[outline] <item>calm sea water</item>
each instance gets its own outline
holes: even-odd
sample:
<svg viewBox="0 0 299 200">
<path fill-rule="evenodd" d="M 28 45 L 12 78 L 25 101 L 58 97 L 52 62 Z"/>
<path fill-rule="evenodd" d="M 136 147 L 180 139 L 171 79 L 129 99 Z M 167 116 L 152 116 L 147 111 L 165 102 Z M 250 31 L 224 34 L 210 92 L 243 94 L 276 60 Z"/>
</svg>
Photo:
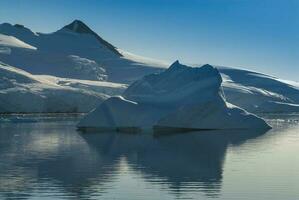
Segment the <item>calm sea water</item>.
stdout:
<svg viewBox="0 0 299 200">
<path fill-rule="evenodd" d="M 16 118 L 9 122 L 3 116 L 0 125 L 0 199 L 126 199 L 130 200 L 139 199 L 159 200 L 164 199 L 202 199 L 251 200 L 299 200 L 299 132 L 298 115 L 288 116 L 267 116 L 274 129 L 267 132 L 221 131 L 199 132 L 165 135 L 104 133 L 98 134 L 82 134 L 76 131 L 75 125 L 80 117 L 52 116 L 40 117 L 26 116 L 24 120 Z"/>
</svg>

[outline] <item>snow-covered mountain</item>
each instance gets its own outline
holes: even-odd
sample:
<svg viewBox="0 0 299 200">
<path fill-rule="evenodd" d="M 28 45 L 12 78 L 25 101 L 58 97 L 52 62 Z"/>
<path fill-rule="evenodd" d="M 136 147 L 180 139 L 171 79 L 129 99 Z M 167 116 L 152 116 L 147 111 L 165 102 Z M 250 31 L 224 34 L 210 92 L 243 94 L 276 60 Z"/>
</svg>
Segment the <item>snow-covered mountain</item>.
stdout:
<svg viewBox="0 0 299 200">
<path fill-rule="evenodd" d="M 19 69 L 0 62 L 0 113 L 17 113 L 40 112 L 87 112 L 112 95 L 121 93 L 126 87 L 126 85 L 106 82 L 92 81 L 80 80 L 63 78 L 59 78 L 51 76 L 40 76 L 34 75 Z"/>
<path fill-rule="evenodd" d="M 44 74 L 62 77 L 90 80 L 106 80 L 114 82 L 129 83 L 138 79 L 147 74 L 155 72 L 160 68 L 165 66 L 163 63 L 152 60 L 141 59 L 118 49 L 103 39 L 82 22 L 76 19 L 75 21 L 59 30 L 55 32 L 47 34 L 41 33 L 34 33 L 29 29 L 21 25 L 13 25 L 6 23 L 0 25 L 0 34 L 12 36 L 25 43 L 31 46 L 31 51 L 26 48 L 18 48 L 14 46 L 6 46 L 0 43 L 0 48 L 6 48 L 6 52 L 0 54 L 0 61 L 19 68 L 34 74 Z M 0 39 L 6 36 L 0 35 Z"/>
<path fill-rule="evenodd" d="M 259 129 L 265 129 L 270 127 L 262 119 L 226 102 L 224 98 L 221 86 L 222 80 L 221 76 L 218 70 L 210 65 L 205 65 L 199 68 L 194 68 L 183 65 L 176 61 L 165 71 L 160 73 L 148 75 L 130 85 L 128 89 L 124 92 L 123 97 L 112 97 L 100 104 L 98 108 L 94 110 L 90 113 L 79 123 L 78 127 L 83 130 L 120 130 L 139 131 L 145 129 L 152 128 L 156 131 L 199 130 L 242 129 L 248 129 L 252 128 Z"/>
<path fill-rule="evenodd" d="M 22 25 L 0 24 L 0 61 L 10 66 L 14 66 L 27 72 L 32 75 L 40 75 L 51 80 L 63 80 L 70 84 L 77 89 L 83 90 L 82 85 L 82 80 L 84 83 L 91 81 L 94 88 L 100 95 L 104 94 L 110 96 L 110 93 L 120 95 L 121 93 L 109 92 L 107 88 L 102 94 L 102 85 L 104 81 L 128 84 L 140 79 L 145 75 L 156 73 L 163 71 L 167 68 L 167 64 L 159 61 L 138 56 L 117 48 L 102 38 L 81 21 L 77 20 L 55 32 L 46 34 L 42 33 L 36 33 L 27 28 Z M 267 112 L 299 112 L 299 84 L 295 82 L 283 80 L 267 75 L 247 70 L 225 67 L 217 67 L 223 79 L 222 86 L 226 100 L 231 103 L 254 113 Z M 103 81 L 95 85 L 92 81 Z M 120 87 L 126 87 L 124 84 Z"/>
</svg>

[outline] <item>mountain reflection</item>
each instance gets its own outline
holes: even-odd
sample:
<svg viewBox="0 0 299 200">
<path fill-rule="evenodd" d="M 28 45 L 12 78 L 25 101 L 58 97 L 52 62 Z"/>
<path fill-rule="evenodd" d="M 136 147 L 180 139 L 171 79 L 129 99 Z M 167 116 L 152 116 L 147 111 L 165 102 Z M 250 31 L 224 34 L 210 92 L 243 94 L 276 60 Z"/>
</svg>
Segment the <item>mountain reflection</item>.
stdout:
<svg viewBox="0 0 299 200">
<path fill-rule="evenodd" d="M 106 133 L 80 134 L 75 131 L 74 124 L 54 123 L 38 123 L 36 124 L 12 124 L 1 127 L 0 142 L 0 195 L 8 199 L 28 199 L 35 191 L 46 192 L 48 197 L 52 193 L 64 198 L 87 199 L 91 197 L 101 196 L 107 189 L 112 188 L 117 179 L 123 172 L 123 163 L 135 174 L 140 174 L 143 180 L 151 184 L 155 184 L 163 189 L 180 196 L 191 190 L 199 191 L 209 196 L 217 196 L 221 190 L 223 167 L 226 151 L 229 145 L 238 145 L 251 138 L 257 137 L 264 132 L 230 131 L 211 131 L 164 135 Z"/>
</svg>

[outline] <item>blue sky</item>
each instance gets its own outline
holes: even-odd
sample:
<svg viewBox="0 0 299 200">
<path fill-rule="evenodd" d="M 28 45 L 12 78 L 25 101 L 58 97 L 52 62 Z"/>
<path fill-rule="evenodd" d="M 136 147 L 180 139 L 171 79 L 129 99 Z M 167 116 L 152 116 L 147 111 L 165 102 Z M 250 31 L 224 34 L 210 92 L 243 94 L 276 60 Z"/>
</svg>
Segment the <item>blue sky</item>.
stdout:
<svg viewBox="0 0 299 200">
<path fill-rule="evenodd" d="M 242 67 L 267 73 L 284 78 L 299 81 L 299 0 L 64 0 L 0 0 L 0 22 L 21 23 L 37 32 L 52 32 L 76 19 L 82 20 L 100 35 L 114 45 L 122 49 L 141 55 L 171 62 L 178 59 L 182 62 L 191 64 L 200 63 L 207 63 L 228 66 Z"/>
</svg>

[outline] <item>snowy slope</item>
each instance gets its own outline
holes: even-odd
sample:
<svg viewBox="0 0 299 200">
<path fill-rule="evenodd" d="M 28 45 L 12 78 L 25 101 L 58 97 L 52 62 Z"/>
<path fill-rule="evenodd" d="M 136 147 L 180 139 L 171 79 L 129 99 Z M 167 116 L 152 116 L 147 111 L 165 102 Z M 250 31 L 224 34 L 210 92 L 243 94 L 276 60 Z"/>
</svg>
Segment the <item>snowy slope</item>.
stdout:
<svg viewBox="0 0 299 200">
<path fill-rule="evenodd" d="M 224 80 L 222 84 L 225 95 L 227 101 L 233 104 L 243 108 L 248 111 L 256 113 L 265 112 L 299 112 L 299 87 L 298 83 L 291 81 L 287 81 L 274 77 L 260 73 L 247 70 L 234 68 L 224 67 L 217 67 L 221 74 L 223 79 Z"/>
<path fill-rule="evenodd" d="M 0 52 L 0 60 L 5 63 L 17 67 L 34 74 L 44 74 L 62 77 L 71 78 L 93 80 L 107 80 L 122 83 L 130 83 L 142 77 L 143 75 L 155 72 L 160 68 L 165 67 L 164 63 L 142 58 L 118 49 L 100 37 L 82 22 L 76 19 L 75 21 L 59 30 L 55 32 L 47 34 L 33 32 L 28 28 L 18 25 L 13 25 L 6 23 L 0 25 L 0 33 L 15 37 L 24 42 L 37 48 L 37 50 L 33 52 L 24 51 L 23 49 L 12 49 L 10 54 L 4 54 Z"/>
<path fill-rule="evenodd" d="M 71 79 L 61 78 L 50 76 L 37 76 L 0 62 L 0 113 L 36 112 L 88 112 L 104 100 L 108 98 L 112 95 L 120 94 L 126 87 L 126 85 L 106 82 L 92 81 L 86 81 Z"/>
<path fill-rule="evenodd" d="M 262 119 L 226 102 L 223 96 L 221 85 L 222 79 L 217 69 L 209 65 L 205 65 L 199 68 L 194 68 L 183 65 L 176 61 L 165 72 L 149 75 L 135 82 L 124 92 L 123 97 L 113 97 L 105 101 L 96 109 L 90 113 L 79 123 L 78 127 L 83 130 L 95 129 L 102 130 L 140 130 L 152 128 L 157 131 L 186 129 L 190 130 L 205 129 L 211 130 L 218 129 L 233 129 L 268 128 L 268 125 Z"/>
<path fill-rule="evenodd" d="M 124 90 L 128 87 L 126 84 L 122 84 L 104 81 L 95 81 L 76 79 L 62 78 L 53 76 L 45 75 L 36 75 L 33 77 L 40 78 L 44 81 L 48 81 L 52 83 L 54 83 L 60 86 L 70 87 L 72 88 L 85 90 L 92 91 L 98 93 L 102 93 L 111 96 L 116 96 L 122 94 Z"/>
<path fill-rule="evenodd" d="M 12 36 L 8 36 L 6 35 L 0 34 L 0 45 L 3 49 L 4 47 L 11 48 L 22 48 L 27 49 L 36 50 L 36 47 L 30 46 L 32 45 L 27 44 Z"/>
</svg>

